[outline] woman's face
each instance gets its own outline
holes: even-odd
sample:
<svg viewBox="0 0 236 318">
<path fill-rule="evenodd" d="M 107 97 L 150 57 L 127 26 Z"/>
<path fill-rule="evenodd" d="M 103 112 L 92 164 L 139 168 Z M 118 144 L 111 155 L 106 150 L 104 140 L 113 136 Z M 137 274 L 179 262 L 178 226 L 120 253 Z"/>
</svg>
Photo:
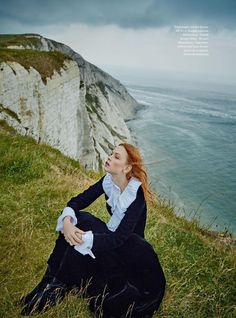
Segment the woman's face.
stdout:
<svg viewBox="0 0 236 318">
<path fill-rule="evenodd" d="M 105 170 L 108 172 L 115 174 L 126 174 L 131 166 L 127 164 L 128 156 L 126 149 L 122 146 L 120 145 L 119 147 L 119 145 L 115 147 L 112 152 L 108 157 L 104 165 Z"/>
</svg>

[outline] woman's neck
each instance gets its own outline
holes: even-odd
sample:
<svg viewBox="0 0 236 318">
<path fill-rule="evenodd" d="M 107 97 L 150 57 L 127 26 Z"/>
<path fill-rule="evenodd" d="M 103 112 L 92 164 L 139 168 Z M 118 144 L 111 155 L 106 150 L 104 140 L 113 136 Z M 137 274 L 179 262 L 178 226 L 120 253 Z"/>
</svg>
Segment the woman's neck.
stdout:
<svg viewBox="0 0 236 318">
<path fill-rule="evenodd" d="M 121 189 L 121 192 L 123 192 L 127 185 L 128 185 L 129 181 L 126 177 L 127 176 L 120 175 L 122 176 L 118 175 L 112 175 L 112 179 L 115 184 Z"/>
</svg>

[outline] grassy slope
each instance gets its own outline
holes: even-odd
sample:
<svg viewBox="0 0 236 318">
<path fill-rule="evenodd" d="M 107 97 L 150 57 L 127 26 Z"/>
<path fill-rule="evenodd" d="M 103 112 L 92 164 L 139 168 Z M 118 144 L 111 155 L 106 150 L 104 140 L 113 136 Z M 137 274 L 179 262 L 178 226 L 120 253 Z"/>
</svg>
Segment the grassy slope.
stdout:
<svg viewBox="0 0 236 318">
<path fill-rule="evenodd" d="M 17 300 L 36 285 L 41 278 L 46 268 L 46 262 L 53 248 L 57 235 L 55 231 L 56 221 L 60 212 L 71 197 L 81 192 L 96 181 L 102 174 L 87 172 L 75 161 L 66 157 L 58 151 L 46 145 L 40 145 L 30 137 L 19 136 L 5 122 L 1 121 L 0 130 L 0 176 L 1 182 L 0 186 L 1 226 L 1 291 L 0 316 L 8 318 L 20 317 L 21 308 L 17 306 Z M 147 239 L 155 248 L 167 278 L 167 287 L 165 297 L 160 309 L 154 317 L 236 317 L 234 298 L 236 294 L 235 253 L 234 244 L 228 245 L 198 227 L 197 222 L 189 222 L 174 215 L 172 207 L 161 201 L 155 206 L 149 206 L 147 222 L 145 233 Z M 87 307 L 86 300 L 69 294 L 64 301 L 39 317 L 91 317 Z M 106 211 L 104 196 L 102 195 L 86 209 L 106 221 L 110 218 Z"/>
<path fill-rule="evenodd" d="M 0 62 L 15 62 L 21 64 L 27 71 L 32 67 L 39 72 L 44 83 L 46 84 L 47 80 L 46 79 L 47 77 L 51 77 L 56 70 L 59 74 L 62 67 L 64 67 L 64 60 L 72 60 L 70 57 L 62 53 L 54 51 L 50 52 L 43 51 L 39 51 L 28 49 L 4 49 L 0 47 Z"/>
<path fill-rule="evenodd" d="M 27 33 L 25 34 L 1 34 L 0 37 L 0 47 L 5 48 L 6 48 L 9 46 L 21 46 L 25 47 L 28 46 L 33 47 L 31 46 L 40 48 L 42 44 L 41 43 L 40 39 L 37 37 L 32 37 L 32 35 L 36 35 L 39 36 L 39 34 L 33 34 Z"/>
<path fill-rule="evenodd" d="M 0 35 L 0 62 L 16 62 L 22 65 L 25 69 L 29 70 L 30 66 L 37 70 L 40 74 L 43 81 L 46 85 L 46 78 L 52 76 L 55 70 L 59 73 L 62 67 L 64 67 L 64 60 L 73 60 L 70 57 L 60 52 L 52 51 L 42 51 L 36 50 L 41 48 L 41 42 L 38 38 L 30 37 L 30 38 L 22 34 L 12 34 L 8 35 L 6 34 L 4 35 Z M 8 46 L 13 46 L 30 47 L 33 49 L 8 49 Z"/>
</svg>

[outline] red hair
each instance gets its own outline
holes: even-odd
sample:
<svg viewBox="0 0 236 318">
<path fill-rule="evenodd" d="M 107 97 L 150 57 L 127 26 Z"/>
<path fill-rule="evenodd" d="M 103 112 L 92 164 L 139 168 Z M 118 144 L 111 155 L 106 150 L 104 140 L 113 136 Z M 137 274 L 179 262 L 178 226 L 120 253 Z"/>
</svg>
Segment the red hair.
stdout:
<svg viewBox="0 0 236 318">
<path fill-rule="evenodd" d="M 126 150 L 128 154 L 127 164 L 133 165 L 131 171 L 127 173 L 127 178 L 128 180 L 133 176 L 140 180 L 143 183 L 141 184 L 144 194 L 144 195 L 146 202 L 151 201 L 152 203 L 156 203 L 157 202 L 156 195 L 151 191 L 148 183 L 148 179 L 146 169 L 145 169 L 143 160 L 141 155 L 140 150 L 131 144 L 127 143 L 120 143 L 119 146 L 123 146 Z"/>
</svg>

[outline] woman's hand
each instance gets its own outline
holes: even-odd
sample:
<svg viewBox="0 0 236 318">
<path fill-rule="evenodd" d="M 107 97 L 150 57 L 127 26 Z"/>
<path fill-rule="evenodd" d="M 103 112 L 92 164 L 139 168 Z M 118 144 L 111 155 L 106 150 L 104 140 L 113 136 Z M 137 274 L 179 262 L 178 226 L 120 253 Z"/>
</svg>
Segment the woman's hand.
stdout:
<svg viewBox="0 0 236 318">
<path fill-rule="evenodd" d="M 65 239 L 71 246 L 74 245 L 81 244 L 85 241 L 82 240 L 82 234 L 85 233 L 87 233 L 78 228 L 71 223 L 70 218 L 71 217 L 65 217 L 64 220 L 63 224 L 64 224 L 62 233 L 64 234 Z"/>
</svg>

